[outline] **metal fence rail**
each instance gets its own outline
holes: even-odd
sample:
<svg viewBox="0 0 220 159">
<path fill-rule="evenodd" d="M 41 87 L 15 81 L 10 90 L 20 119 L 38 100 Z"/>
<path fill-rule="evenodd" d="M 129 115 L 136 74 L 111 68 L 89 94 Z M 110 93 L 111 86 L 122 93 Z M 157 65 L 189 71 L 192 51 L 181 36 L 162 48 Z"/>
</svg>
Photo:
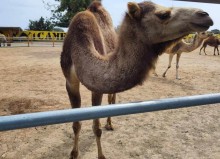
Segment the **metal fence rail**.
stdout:
<svg viewBox="0 0 220 159">
<path fill-rule="evenodd" d="M 210 94 L 202 95 L 190 96 L 175 98 L 160 99 L 156 100 L 124 104 L 117 104 L 105 106 L 97 107 L 84 108 L 72 109 L 62 110 L 43 112 L 24 114 L 19 115 L 3 116 L 0 117 L 0 131 L 3 131 L 31 127 L 48 125 L 55 124 L 65 123 L 69 122 L 86 120 L 106 117 L 132 114 L 148 112 L 163 110 L 174 109 L 188 107 L 198 106 L 202 105 L 220 103 L 220 92 L 215 94 Z"/>
<path fill-rule="evenodd" d="M 213 3 L 220 4 L 220 0 L 175 0 L 177 1 L 181 1 L 192 2 L 196 2 L 209 3 Z"/>
</svg>

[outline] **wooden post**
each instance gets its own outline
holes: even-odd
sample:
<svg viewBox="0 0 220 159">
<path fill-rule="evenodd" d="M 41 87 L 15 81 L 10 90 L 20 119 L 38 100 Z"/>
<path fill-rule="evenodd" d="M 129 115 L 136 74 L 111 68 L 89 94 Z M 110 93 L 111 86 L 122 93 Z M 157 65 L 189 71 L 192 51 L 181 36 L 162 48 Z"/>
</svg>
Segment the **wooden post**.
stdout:
<svg viewBox="0 0 220 159">
<path fill-rule="evenodd" d="M 28 39 L 28 47 L 30 47 L 30 43 L 29 45 L 30 41 L 29 40 L 29 36 L 27 37 Z"/>
<path fill-rule="evenodd" d="M 30 39 L 32 45 L 33 43 L 33 35 L 31 33 L 31 38 Z"/>
<path fill-rule="evenodd" d="M 6 43 L 3 45 L 10 46 L 11 46 L 11 39 L 9 33 L 7 38 L 6 36 Z"/>
<path fill-rule="evenodd" d="M 54 40 L 55 42 L 54 38 L 55 40 L 54 36 L 52 39 L 53 46 L 54 48 Z"/>
</svg>

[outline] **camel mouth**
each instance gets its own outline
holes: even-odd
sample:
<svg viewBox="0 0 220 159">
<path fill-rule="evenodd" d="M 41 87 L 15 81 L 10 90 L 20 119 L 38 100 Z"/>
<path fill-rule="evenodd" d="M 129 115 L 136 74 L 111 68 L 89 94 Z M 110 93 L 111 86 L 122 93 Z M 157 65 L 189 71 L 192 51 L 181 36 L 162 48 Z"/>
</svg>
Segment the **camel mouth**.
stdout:
<svg viewBox="0 0 220 159">
<path fill-rule="evenodd" d="M 208 30 L 211 25 L 209 25 L 194 23 L 193 22 L 191 23 L 192 27 L 196 29 L 196 31 L 204 31 Z"/>
</svg>

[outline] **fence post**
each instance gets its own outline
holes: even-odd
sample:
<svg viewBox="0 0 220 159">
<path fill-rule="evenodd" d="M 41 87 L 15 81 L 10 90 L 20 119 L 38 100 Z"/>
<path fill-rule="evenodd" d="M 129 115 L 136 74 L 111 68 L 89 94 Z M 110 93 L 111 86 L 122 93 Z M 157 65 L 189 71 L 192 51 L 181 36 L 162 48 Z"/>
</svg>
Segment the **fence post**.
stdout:
<svg viewBox="0 0 220 159">
<path fill-rule="evenodd" d="M 33 44 L 33 35 L 31 33 L 30 43 Z"/>
<path fill-rule="evenodd" d="M 30 47 L 29 40 L 29 36 L 27 37 L 28 39 L 28 47 Z"/>
<path fill-rule="evenodd" d="M 4 43 L 4 45 L 9 46 L 11 46 L 11 39 L 9 33 L 7 38 L 6 36 L 6 43 Z"/>
<path fill-rule="evenodd" d="M 55 40 L 54 36 L 52 39 L 53 46 L 54 48 L 54 38 Z"/>
</svg>

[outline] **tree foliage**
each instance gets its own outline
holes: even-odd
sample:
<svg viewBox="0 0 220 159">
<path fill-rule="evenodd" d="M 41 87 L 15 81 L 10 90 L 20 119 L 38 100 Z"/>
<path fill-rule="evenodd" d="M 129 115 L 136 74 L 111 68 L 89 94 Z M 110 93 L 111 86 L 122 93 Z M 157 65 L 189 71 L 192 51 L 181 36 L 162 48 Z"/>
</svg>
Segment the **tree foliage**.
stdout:
<svg viewBox="0 0 220 159">
<path fill-rule="evenodd" d="M 47 4 L 50 6 L 52 14 L 52 18 L 51 19 L 56 26 L 63 27 L 68 27 L 70 22 L 70 21 L 74 15 L 78 12 L 86 10 L 86 9 L 93 0 L 54 0 L 59 3 L 57 4 L 59 5 L 53 6 L 55 5 L 51 5 Z"/>
<path fill-rule="evenodd" d="M 216 29 L 211 30 L 211 32 L 215 34 L 220 34 L 220 30 Z"/>
<path fill-rule="evenodd" d="M 35 21 L 31 20 L 29 20 L 29 24 L 28 29 L 31 30 L 47 31 L 49 31 L 53 30 L 53 26 L 54 27 L 52 23 L 53 22 L 51 22 L 47 19 L 46 21 L 42 16 L 40 19 Z"/>
</svg>

